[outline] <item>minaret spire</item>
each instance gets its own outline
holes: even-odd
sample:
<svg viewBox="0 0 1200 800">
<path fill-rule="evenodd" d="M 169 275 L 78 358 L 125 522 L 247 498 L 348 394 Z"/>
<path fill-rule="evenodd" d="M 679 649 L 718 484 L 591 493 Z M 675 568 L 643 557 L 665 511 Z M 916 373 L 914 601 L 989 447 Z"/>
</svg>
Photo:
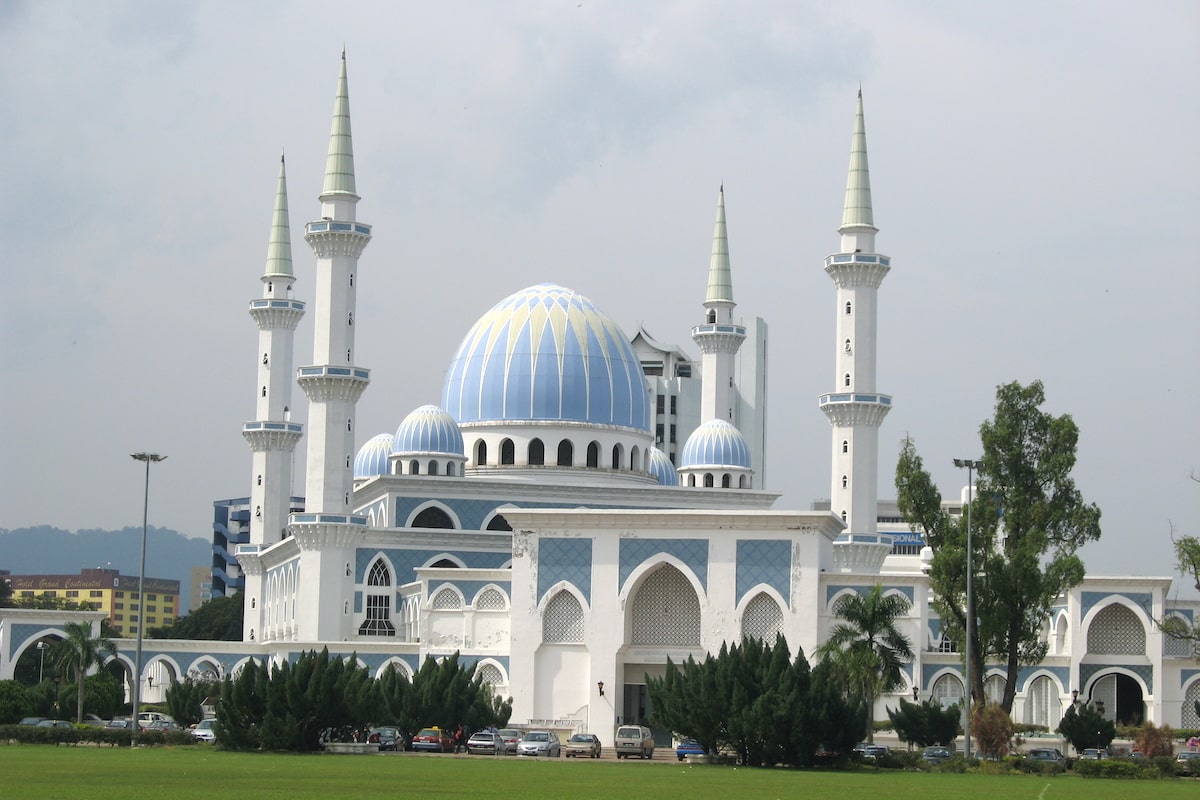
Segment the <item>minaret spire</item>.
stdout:
<svg viewBox="0 0 1200 800">
<path fill-rule="evenodd" d="M 733 303 L 732 283 L 725 212 L 723 183 L 720 188 L 717 212 L 714 228 L 712 251 L 709 270 L 706 303 Z"/>
<path fill-rule="evenodd" d="M 346 60 L 343 48 L 333 115 L 323 188 L 321 196 L 322 200 L 338 195 L 347 195 L 357 198 L 353 154 Z"/>
<path fill-rule="evenodd" d="M 878 289 L 890 269 L 890 257 L 874 253 L 875 233 L 871 203 L 862 94 L 859 89 L 842 223 L 840 228 L 842 252 L 826 257 L 825 270 L 836 285 L 835 387 L 832 393 L 820 396 L 819 404 L 832 426 L 831 509 L 845 521 L 847 534 L 875 534 L 877 530 L 878 430 L 892 404 L 891 396 L 878 393 L 876 382 L 876 354 Z M 847 536 L 844 547 L 835 542 L 834 560 L 843 570 L 877 572 L 890 548 L 890 541 L 878 541 L 868 545 Z"/>
<path fill-rule="evenodd" d="M 268 246 L 266 265 L 263 280 L 279 279 L 294 280 L 288 206 L 285 157 L 281 155 L 274 211 Z"/>
</svg>

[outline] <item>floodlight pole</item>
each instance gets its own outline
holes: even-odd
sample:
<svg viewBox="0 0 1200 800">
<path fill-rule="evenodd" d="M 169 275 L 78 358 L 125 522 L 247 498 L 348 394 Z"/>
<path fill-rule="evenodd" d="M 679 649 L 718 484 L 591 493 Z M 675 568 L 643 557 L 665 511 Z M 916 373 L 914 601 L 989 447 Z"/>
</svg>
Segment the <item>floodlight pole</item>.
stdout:
<svg viewBox="0 0 1200 800">
<path fill-rule="evenodd" d="M 135 744 L 137 739 L 140 698 L 140 685 L 142 666 L 142 647 L 145 616 L 145 601 L 143 587 L 145 576 L 145 568 L 148 522 L 148 501 L 150 464 L 165 460 L 168 457 L 156 453 L 138 452 L 130 455 L 133 459 L 145 463 L 145 483 L 142 536 L 141 541 L 138 592 L 138 624 L 136 638 L 135 673 L 132 682 L 132 718 L 131 746 Z"/>
<path fill-rule="evenodd" d="M 967 535 L 966 572 L 967 576 L 966 595 L 966 656 L 964 673 L 966 681 L 965 703 L 966 717 L 964 725 L 965 743 L 965 757 L 968 761 L 971 756 L 971 727 L 972 683 L 971 679 L 974 631 L 975 625 L 973 586 L 973 544 L 971 518 L 974 485 L 973 471 L 982 466 L 982 460 L 960 459 L 955 458 L 954 463 L 956 467 L 968 469 Z"/>
</svg>

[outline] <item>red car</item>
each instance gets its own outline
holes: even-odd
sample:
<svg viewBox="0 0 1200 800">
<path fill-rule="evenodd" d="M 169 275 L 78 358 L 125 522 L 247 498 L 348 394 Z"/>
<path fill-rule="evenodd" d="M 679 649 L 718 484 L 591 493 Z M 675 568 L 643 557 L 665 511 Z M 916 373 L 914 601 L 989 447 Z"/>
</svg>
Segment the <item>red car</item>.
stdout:
<svg viewBox="0 0 1200 800">
<path fill-rule="evenodd" d="M 454 752 L 455 748 L 455 741 L 452 734 L 435 726 L 421 729 L 412 739 L 412 749 L 417 751 Z"/>
</svg>

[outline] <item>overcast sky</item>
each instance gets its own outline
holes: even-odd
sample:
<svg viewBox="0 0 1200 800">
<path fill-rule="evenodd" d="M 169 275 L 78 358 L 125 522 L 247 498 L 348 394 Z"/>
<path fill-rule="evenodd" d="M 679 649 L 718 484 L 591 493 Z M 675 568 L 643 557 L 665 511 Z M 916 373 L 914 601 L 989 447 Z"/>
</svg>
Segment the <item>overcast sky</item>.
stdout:
<svg viewBox="0 0 1200 800">
<path fill-rule="evenodd" d="M 1103 540 L 1083 551 L 1090 574 L 1173 574 L 1169 530 L 1200 535 L 1200 380 L 1200 157 L 1200 6 L 1192 0 L 1135 3 L 785 2 L 137 3 L 0 2 L 0 224 L 3 234 L 0 340 L 0 527 L 118 528 L 142 523 L 143 468 L 127 454 L 148 449 L 170 456 L 151 473 L 150 523 L 208 538 L 214 499 L 248 495 L 251 457 L 239 427 L 255 415 L 256 330 L 246 306 L 259 296 L 280 151 L 287 151 L 297 297 L 312 302 L 314 259 L 299 233 L 316 216 L 340 52 L 347 47 L 360 215 L 375 231 L 361 262 L 356 363 L 372 369 L 372 382 L 358 406 L 360 440 L 395 428 L 410 409 L 439 399 L 446 366 L 475 318 L 508 293 L 547 280 L 584 293 L 632 333 L 641 322 L 655 338 L 696 352 L 688 333 L 701 318 L 718 185 L 724 180 L 737 312 L 770 323 L 768 487 L 784 495 L 777 507 L 802 509 L 829 493 L 830 430 L 816 396 L 835 389 L 834 288 L 822 267 L 837 242 L 857 88 L 863 86 L 878 248 L 894 260 L 880 291 L 879 388 L 896 399 L 881 432 L 880 487 L 891 497 L 896 452 L 907 431 L 948 498 L 966 482 L 951 458 L 979 455 L 978 425 L 991 414 L 998 383 L 1045 381 L 1048 411 L 1072 414 L 1081 429 L 1077 485 L 1103 512 Z M 297 365 L 311 362 L 312 305 L 297 334 Z"/>
</svg>

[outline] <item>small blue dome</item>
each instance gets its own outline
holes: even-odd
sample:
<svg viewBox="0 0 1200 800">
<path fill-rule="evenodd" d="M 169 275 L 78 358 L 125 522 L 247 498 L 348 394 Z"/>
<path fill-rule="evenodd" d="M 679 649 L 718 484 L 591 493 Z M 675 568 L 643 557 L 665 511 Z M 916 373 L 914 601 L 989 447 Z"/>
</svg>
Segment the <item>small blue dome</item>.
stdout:
<svg viewBox="0 0 1200 800">
<path fill-rule="evenodd" d="M 657 478 L 659 484 L 665 486 L 675 486 L 679 485 L 678 474 L 666 453 L 656 447 L 650 447 L 649 452 L 649 473 Z"/>
<path fill-rule="evenodd" d="M 393 436 L 389 433 L 380 433 L 368 440 L 359 450 L 354 461 L 354 478 L 368 478 L 389 473 L 389 467 L 388 456 L 392 450 L 393 444 Z"/>
<path fill-rule="evenodd" d="M 437 405 L 428 404 L 420 407 L 406 416 L 397 429 L 394 438 L 393 452 L 400 454 L 442 454 L 464 456 L 464 442 L 459 428 L 453 417 Z"/>
<path fill-rule="evenodd" d="M 713 419 L 703 424 L 690 435 L 681 453 L 680 462 L 681 468 L 698 467 L 733 467 L 745 469 L 751 469 L 750 451 L 742 434 L 730 423 L 721 419 Z"/>
<path fill-rule="evenodd" d="M 448 369 L 441 403 L 460 424 L 522 420 L 578 422 L 635 429 L 647 433 L 650 429 L 650 403 L 647 385 L 638 359 L 620 327 L 588 299 L 569 289 L 551 284 L 540 284 L 510 295 L 482 316 L 468 332 Z"/>
</svg>

